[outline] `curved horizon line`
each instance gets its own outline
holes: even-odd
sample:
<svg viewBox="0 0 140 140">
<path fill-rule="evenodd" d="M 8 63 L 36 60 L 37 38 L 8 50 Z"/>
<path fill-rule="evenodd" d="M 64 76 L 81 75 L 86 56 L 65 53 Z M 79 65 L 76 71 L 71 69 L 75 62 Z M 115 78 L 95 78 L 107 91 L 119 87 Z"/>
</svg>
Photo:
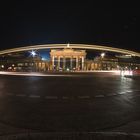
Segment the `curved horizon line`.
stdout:
<svg viewBox="0 0 140 140">
<path fill-rule="evenodd" d="M 80 44 L 69 44 L 69 45 L 70 47 L 69 48 L 83 49 L 96 50 L 101 50 L 106 51 L 119 53 L 124 54 L 128 54 L 134 56 L 140 57 L 140 53 L 138 52 L 133 51 L 125 49 L 111 47 L 105 46 L 96 45 Z M 67 46 L 68 44 L 45 44 L 41 45 L 34 45 L 22 47 L 9 49 L 4 50 L 0 51 L 0 55 L 11 53 L 18 52 L 20 52 L 34 50 L 50 49 L 62 49 L 67 48 Z"/>
</svg>

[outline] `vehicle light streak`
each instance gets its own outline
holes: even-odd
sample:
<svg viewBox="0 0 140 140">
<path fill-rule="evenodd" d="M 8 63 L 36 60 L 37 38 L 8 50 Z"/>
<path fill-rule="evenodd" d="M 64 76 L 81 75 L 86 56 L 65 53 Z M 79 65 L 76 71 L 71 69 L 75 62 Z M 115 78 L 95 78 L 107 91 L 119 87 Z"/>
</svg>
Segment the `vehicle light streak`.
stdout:
<svg viewBox="0 0 140 140">
<path fill-rule="evenodd" d="M 59 76 L 57 77 L 66 76 L 73 76 L 71 75 L 66 75 L 54 74 L 50 74 L 36 73 L 34 72 L 28 73 L 14 72 L 0 72 L 0 75 L 7 75 L 20 76 L 37 76 L 44 77 L 48 77 Z"/>
<path fill-rule="evenodd" d="M 101 50 L 106 51 L 115 52 L 123 54 L 127 54 L 129 55 L 136 56 L 140 57 L 140 53 L 124 49 L 110 47 L 104 46 L 94 45 L 78 44 L 73 44 L 69 45 L 69 47 L 75 49 L 75 48 L 78 49 L 84 49 L 97 50 Z M 2 51 L 0 51 L 0 55 L 11 53 L 16 52 L 30 51 L 34 50 L 49 49 L 59 49 L 63 48 L 62 49 L 67 47 L 67 44 L 47 44 L 43 45 L 39 45 L 29 46 L 16 48 L 4 50 Z"/>
<path fill-rule="evenodd" d="M 0 75 L 6 75 L 21 76 L 33 76 L 48 77 L 54 77 L 52 76 L 57 77 L 63 77 L 61 76 L 69 77 L 82 76 L 77 74 L 71 74 L 76 72 L 67 73 L 65 74 L 66 73 L 62 74 L 55 74 L 57 73 L 50 74 L 46 73 L 45 75 L 45 73 L 31 72 L 8 72 L 0 71 Z M 90 71 L 90 73 L 108 73 L 113 74 L 120 75 L 121 72 L 118 70 L 114 71 L 116 70 L 112 71 Z M 85 73 L 89 73 L 86 71 L 78 71 L 75 73 L 82 73 L 80 74 Z"/>
</svg>

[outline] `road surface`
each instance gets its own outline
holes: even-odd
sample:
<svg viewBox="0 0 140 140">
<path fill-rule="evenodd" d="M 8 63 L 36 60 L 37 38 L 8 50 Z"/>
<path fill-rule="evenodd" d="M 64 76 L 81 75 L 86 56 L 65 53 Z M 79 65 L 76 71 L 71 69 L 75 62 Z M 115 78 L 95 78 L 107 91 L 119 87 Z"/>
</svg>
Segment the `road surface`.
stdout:
<svg viewBox="0 0 140 140">
<path fill-rule="evenodd" d="M 86 74 L 79 74 L 72 76 L 48 76 L 44 77 L 28 76 L 16 76 L 0 75 L 0 122 L 1 126 L 5 125 L 11 127 L 19 129 L 25 129 L 33 131 L 62 132 L 74 132 L 113 131 L 136 132 L 140 132 L 140 122 L 139 127 L 133 124 L 140 121 L 140 78 L 128 78 L 122 77 L 118 75 L 114 75 L 109 73 L 88 73 Z M 126 128 L 124 127 L 132 123 L 132 127 Z"/>
</svg>

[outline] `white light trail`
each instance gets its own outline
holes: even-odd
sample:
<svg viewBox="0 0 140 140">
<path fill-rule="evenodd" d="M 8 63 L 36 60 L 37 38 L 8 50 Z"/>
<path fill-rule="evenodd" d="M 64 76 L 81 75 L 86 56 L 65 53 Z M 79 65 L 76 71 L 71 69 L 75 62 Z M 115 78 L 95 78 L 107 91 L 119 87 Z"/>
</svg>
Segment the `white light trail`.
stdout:
<svg viewBox="0 0 140 140">
<path fill-rule="evenodd" d="M 35 73 L 31 72 L 33 73 L 28 73 L 14 72 L 0 72 L 0 75 L 7 75 L 11 76 L 9 75 L 13 76 L 11 75 L 16 76 L 31 76 L 29 77 L 33 76 L 44 77 L 57 77 L 68 76 L 68 77 L 73 75 L 69 75 L 65 74 L 66 75 L 62 74 L 64 75 L 58 74 L 49 74 Z"/>
<path fill-rule="evenodd" d="M 33 76 L 37 76 L 40 77 L 38 76 L 43 77 L 63 77 L 61 76 L 66 77 L 80 77 L 84 74 L 82 73 L 90 73 L 88 72 L 93 73 L 109 73 L 113 74 L 120 75 L 120 71 L 118 70 L 114 71 L 116 70 L 112 71 L 77 71 L 76 73 L 78 74 L 74 74 L 75 72 L 61 74 L 54 74 L 56 73 L 48 74 L 47 73 L 45 74 L 46 73 L 42 74 L 44 73 L 32 72 L 27 73 L 29 72 L 8 72 L 0 71 L 0 75 L 8 75 L 11 76 L 9 75 L 18 76 L 31 76 L 29 77 Z M 80 74 L 81 72 L 81 76 Z"/>
<path fill-rule="evenodd" d="M 94 45 L 78 44 L 71 44 L 71 48 L 82 49 L 98 50 L 108 51 L 111 52 L 115 52 L 123 54 L 127 54 L 129 55 L 136 56 L 140 57 L 140 53 L 124 49 L 110 47 L 104 46 Z M 65 48 L 67 44 L 46 44 L 48 45 L 44 44 L 46 45 L 39 45 L 29 46 L 16 48 L 4 50 L 2 51 L 0 51 L 0 55 L 11 53 L 16 52 L 29 51 L 36 50 L 40 49 L 38 50 L 45 49 L 62 49 L 60 48 L 64 49 Z"/>
</svg>

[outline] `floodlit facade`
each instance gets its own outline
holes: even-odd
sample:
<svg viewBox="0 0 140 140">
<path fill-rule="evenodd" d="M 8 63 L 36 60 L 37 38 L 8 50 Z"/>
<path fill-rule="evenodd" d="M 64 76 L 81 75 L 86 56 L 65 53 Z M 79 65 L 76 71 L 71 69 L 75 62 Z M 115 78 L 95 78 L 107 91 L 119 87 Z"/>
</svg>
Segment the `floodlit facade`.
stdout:
<svg viewBox="0 0 140 140">
<path fill-rule="evenodd" d="M 66 48 L 61 50 L 52 49 L 50 53 L 52 65 L 52 70 L 84 70 L 85 62 L 86 55 L 86 51 L 84 50 L 75 50 L 70 48 Z"/>
<path fill-rule="evenodd" d="M 66 44 L 53 44 L 49 45 L 38 45 L 34 46 L 17 48 L 1 51 L 0 52 L 0 71 L 33 71 L 37 72 L 56 71 L 85 71 L 104 70 L 110 70 L 131 69 L 140 69 L 140 53 L 135 52 L 122 49 L 106 47 L 102 46 L 93 45 L 71 44 L 72 45 Z M 50 58 L 51 59 L 47 60 L 42 59 L 40 55 L 36 55 L 36 50 L 45 49 L 49 49 L 47 48 L 51 49 L 50 52 Z M 90 59 L 87 58 L 88 54 L 86 50 L 88 50 L 88 49 L 92 50 L 96 50 L 100 51 L 98 55 Z M 110 56 L 103 52 L 109 52 L 109 51 L 114 53 L 115 51 L 117 55 L 112 55 Z M 31 55 L 31 56 L 26 57 L 25 53 L 30 51 Z"/>
<path fill-rule="evenodd" d="M 21 55 L 15 56 L 14 54 L 9 56 L 4 56 L 0 58 L 0 70 L 3 71 L 19 71 L 30 72 L 35 71 L 33 72 L 37 71 L 35 72 L 44 71 L 49 71 L 50 66 L 50 62 L 48 61 L 44 61 L 40 58 L 42 57 L 37 56 L 33 57 L 32 56 L 28 57 L 23 56 L 25 55 Z"/>
</svg>

